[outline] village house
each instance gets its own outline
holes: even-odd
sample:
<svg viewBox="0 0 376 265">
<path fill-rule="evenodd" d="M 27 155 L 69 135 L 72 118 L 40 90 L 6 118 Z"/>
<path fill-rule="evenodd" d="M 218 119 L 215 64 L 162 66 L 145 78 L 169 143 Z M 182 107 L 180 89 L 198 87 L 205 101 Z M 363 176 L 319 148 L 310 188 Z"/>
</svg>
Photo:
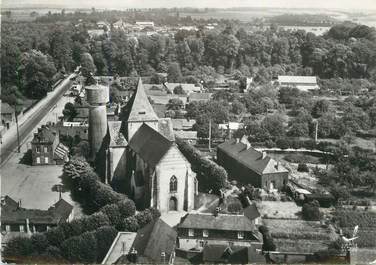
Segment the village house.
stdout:
<svg viewBox="0 0 376 265">
<path fill-rule="evenodd" d="M 175 230 L 159 218 L 134 233 L 126 232 L 119 232 L 112 244 L 102 263 L 103 264 L 115 264 L 138 263 L 144 264 L 149 263 L 161 263 L 166 264 L 173 259 L 174 255 L 177 234 Z"/>
<path fill-rule="evenodd" d="M 8 103 L 0 101 L 1 109 L 1 125 L 7 130 L 14 124 L 16 119 L 15 115 L 15 111 Z"/>
<path fill-rule="evenodd" d="M 43 232 L 62 223 L 69 222 L 73 219 L 73 206 L 71 205 L 63 199 L 61 199 L 53 205 L 47 210 L 31 209 L 22 208 L 21 201 L 17 202 L 8 196 L 1 197 L 1 231 L 3 236 L 2 239 L 2 247 L 12 238 L 16 236 L 29 236 L 34 233 Z"/>
<path fill-rule="evenodd" d="M 32 164 L 33 166 L 40 165 L 47 165 L 62 164 L 68 160 L 69 149 L 60 142 L 58 133 L 53 129 L 46 125 L 42 125 L 42 127 L 38 129 L 37 133 L 35 133 L 33 138 L 31 142 Z"/>
<path fill-rule="evenodd" d="M 189 250 L 204 251 L 205 247 L 214 245 L 218 246 L 235 247 L 249 247 L 253 245 L 261 249 L 262 243 L 262 236 L 258 231 L 253 221 L 244 215 L 221 214 L 217 213 L 213 214 L 209 213 L 196 213 L 194 214 L 188 214 L 182 218 L 181 222 L 177 227 L 178 238 L 177 243 L 177 248 L 184 250 Z"/>
<path fill-rule="evenodd" d="M 317 80 L 316 76 L 278 76 L 277 82 L 279 85 L 279 87 L 295 87 L 301 91 L 306 92 L 310 90 L 318 90 L 319 88 L 318 83 L 317 85 Z"/>
<path fill-rule="evenodd" d="M 287 185 L 289 171 L 278 162 L 266 155 L 266 153 L 255 150 L 248 141 L 233 139 L 221 144 L 217 148 L 217 160 L 218 164 L 224 167 L 229 174 L 230 180 L 235 180 L 244 185 L 249 184 L 253 185 L 254 187 L 261 188 L 271 191 L 276 190 L 274 189 L 280 190 Z"/>
<path fill-rule="evenodd" d="M 83 140 L 88 140 L 88 123 L 87 121 L 75 122 L 68 122 L 62 120 L 53 125 L 58 132 L 59 136 L 64 136 L 78 137 Z"/>
</svg>

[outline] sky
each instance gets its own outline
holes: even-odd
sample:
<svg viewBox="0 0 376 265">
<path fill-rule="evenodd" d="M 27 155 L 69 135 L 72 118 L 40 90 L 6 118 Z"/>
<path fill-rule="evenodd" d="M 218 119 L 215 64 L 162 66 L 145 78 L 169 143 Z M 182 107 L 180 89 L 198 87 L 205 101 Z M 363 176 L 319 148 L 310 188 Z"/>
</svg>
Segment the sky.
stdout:
<svg viewBox="0 0 376 265">
<path fill-rule="evenodd" d="M 10 7 L 15 6 L 19 7 L 36 4 L 39 5 L 53 5 L 78 8 L 79 7 L 85 8 L 94 6 L 98 8 L 141 8 L 176 7 L 200 7 L 198 8 L 209 7 L 225 8 L 234 7 L 268 7 L 291 8 L 321 8 L 325 9 L 329 8 L 334 9 L 360 10 L 369 9 L 376 9 L 376 0 L 1 0 L 3 7 Z"/>
</svg>

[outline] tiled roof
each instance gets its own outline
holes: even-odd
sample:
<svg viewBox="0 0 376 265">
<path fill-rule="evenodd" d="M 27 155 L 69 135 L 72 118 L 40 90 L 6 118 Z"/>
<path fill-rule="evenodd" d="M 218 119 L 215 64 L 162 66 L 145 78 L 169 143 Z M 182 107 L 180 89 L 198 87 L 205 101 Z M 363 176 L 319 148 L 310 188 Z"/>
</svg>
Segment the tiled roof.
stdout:
<svg viewBox="0 0 376 265">
<path fill-rule="evenodd" d="M 203 229 L 217 230 L 234 231 L 254 231 L 255 227 L 253 223 L 244 215 L 237 215 L 219 214 L 217 217 L 212 214 L 187 214 L 184 218 L 183 216 L 181 223 L 177 226 L 180 228 Z"/>
<path fill-rule="evenodd" d="M 137 89 L 135 93 L 130 101 L 131 107 L 127 121 L 143 121 L 158 120 L 158 118 L 153 109 L 148 99 L 143 87 L 142 81 L 143 80 L 139 79 Z"/>
<path fill-rule="evenodd" d="M 121 131 L 121 127 L 122 123 L 121 121 L 109 121 L 108 123 L 108 127 L 110 139 L 110 147 L 121 146 L 127 146 L 128 144 L 128 143 L 123 134 Z"/>
<path fill-rule="evenodd" d="M 71 205 L 62 199 L 47 210 L 31 209 L 7 207 L 5 204 L 2 208 L 1 215 L 1 219 L 2 223 L 9 224 L 26 224 L 26 219 L 30 219 L 29 220 L 31 224 L 57 224 L 61 222 L 66 220 L 70 214 L 73 208 Z"/>
<path fill-rule="evenodd" d="M 159 218 L 154 221 L 150 223 L 143 228 L 138 231 L 132 247 L 133 247 L 137 250 L 139 255 L 149 258 L 155 262 L 159 262 L 161 259 L 161 253 L 165 252 L 167 260 L 169 256 L 175 249 L 175 244 L 177 236 L 177 232 L 163 221 Z"/>
<path fill-rule="evenodd" d="M 236 160 L 254 171 L 259 174 L 274 173 L 287 172 L 289 171 L 277 162 L 268 156 L 263 157 L 263 153 L 256 150 L 252 147 L 247 148 L 247 144 L 241 142 L 237 143 L 236 139 L 234 139 L 218 145 L 217 149 L 227 154 Z"/>
<path fill-rule="evenodd" d="M 61 143 L 59 143 L 54 152 L 55 156 L 58 157 L 58 158 L 63 160 L 68 157 L 69 151 L 68 147 L 67 147 Z"/>
<path fill-rule="evenodd" d="M 156 165 L 162 158 L 167 152 L 173 144 L 173 142 L 169 140 L 160 133 L 156 131 L 152 128 L 146 124 L 143 124 L 137 131 L 133 136 L 129 143 L 129 147 L 141 157 L 145 161 L 151 165 Z"/>
<path fill-rule="evenodd" d="M 176 130 L 187 130 L 192 129 L 193 126 L 196 122 L 197 121 L 193 119 L 187 120 L 189 119 L 172 119 L 173 129 Z"/>
<path fill-rule="evenodd" d="M 48 127 L 43 125 L 41 128 L 38 128 L 38 132 L 34 134 L 34 139 L 33 137 L 32 143 L 53 143 L 55 139 L 57 136 L 56 131 Z"/>
</svg>

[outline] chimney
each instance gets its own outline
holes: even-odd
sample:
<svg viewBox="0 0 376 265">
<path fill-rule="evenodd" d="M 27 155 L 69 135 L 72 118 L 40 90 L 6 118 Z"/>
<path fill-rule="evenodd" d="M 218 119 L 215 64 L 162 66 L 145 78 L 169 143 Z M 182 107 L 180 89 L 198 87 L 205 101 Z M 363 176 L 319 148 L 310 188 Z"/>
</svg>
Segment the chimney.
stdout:
<svg viewBox="0 0 376 265">
<path fill-rule="evenodd" d="M 268 156 L 267 155 L 265 151 L 262 151 L 262 159 L 264 159 Z"/>
<path fill-rule="evenodd" d="M 21 200 L 19 200 L 18 203 L 18 208 L 21 208 Z"/>
<path fill-rule="evenodd" d="M 276 170 L 279 170 L 279 164 L 280 162 L 278 160 L 275 166 Z"/>
<path fill-rule="evenodd" d="M 236 138 L 236 143 L 239 143 L 240 141 L 240 139 L 238 138 Z"/>
</svg>

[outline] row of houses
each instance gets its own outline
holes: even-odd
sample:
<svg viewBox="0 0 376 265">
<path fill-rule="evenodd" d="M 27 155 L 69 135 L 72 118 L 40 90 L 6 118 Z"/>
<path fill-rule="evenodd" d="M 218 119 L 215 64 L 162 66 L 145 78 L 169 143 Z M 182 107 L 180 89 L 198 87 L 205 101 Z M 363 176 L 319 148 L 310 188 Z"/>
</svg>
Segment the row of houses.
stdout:
<svg viewBox="0 0 376 265">
<path fill-rule="evenodd" d="M 63 199 L 60 199 L 47 210 L 31 209 L 22 208 L 21 201 L 16 201 L 9 196 L 1 197 L 1 223 L 2 243 L 2 247 L 4 247 L 10 239 L 19 236 L 30 237 L 33 233 L 44 232 L 62 223 L 69 222 L 73 219 L 73 206 Z"/>
<path fill-rule="evenodd" d="M 119 232 L 112 244 L 102 263 L 103 264 L 146 263 L 221 263 L 225 262 L 236 263 L 266 262 L 261 252 L 263 242 L 262 236 L 258 231 L 259 213 L 254 205 L 251 205 L 245 209 L 244 214 L 233 215 L 229 214 L 207 213 L 189 213 L 182 217 L 179 224 L 174 228 L 171 227 L 160 218 L 150 223 L 143 228 L 136 232 Z"/>
</svg>

